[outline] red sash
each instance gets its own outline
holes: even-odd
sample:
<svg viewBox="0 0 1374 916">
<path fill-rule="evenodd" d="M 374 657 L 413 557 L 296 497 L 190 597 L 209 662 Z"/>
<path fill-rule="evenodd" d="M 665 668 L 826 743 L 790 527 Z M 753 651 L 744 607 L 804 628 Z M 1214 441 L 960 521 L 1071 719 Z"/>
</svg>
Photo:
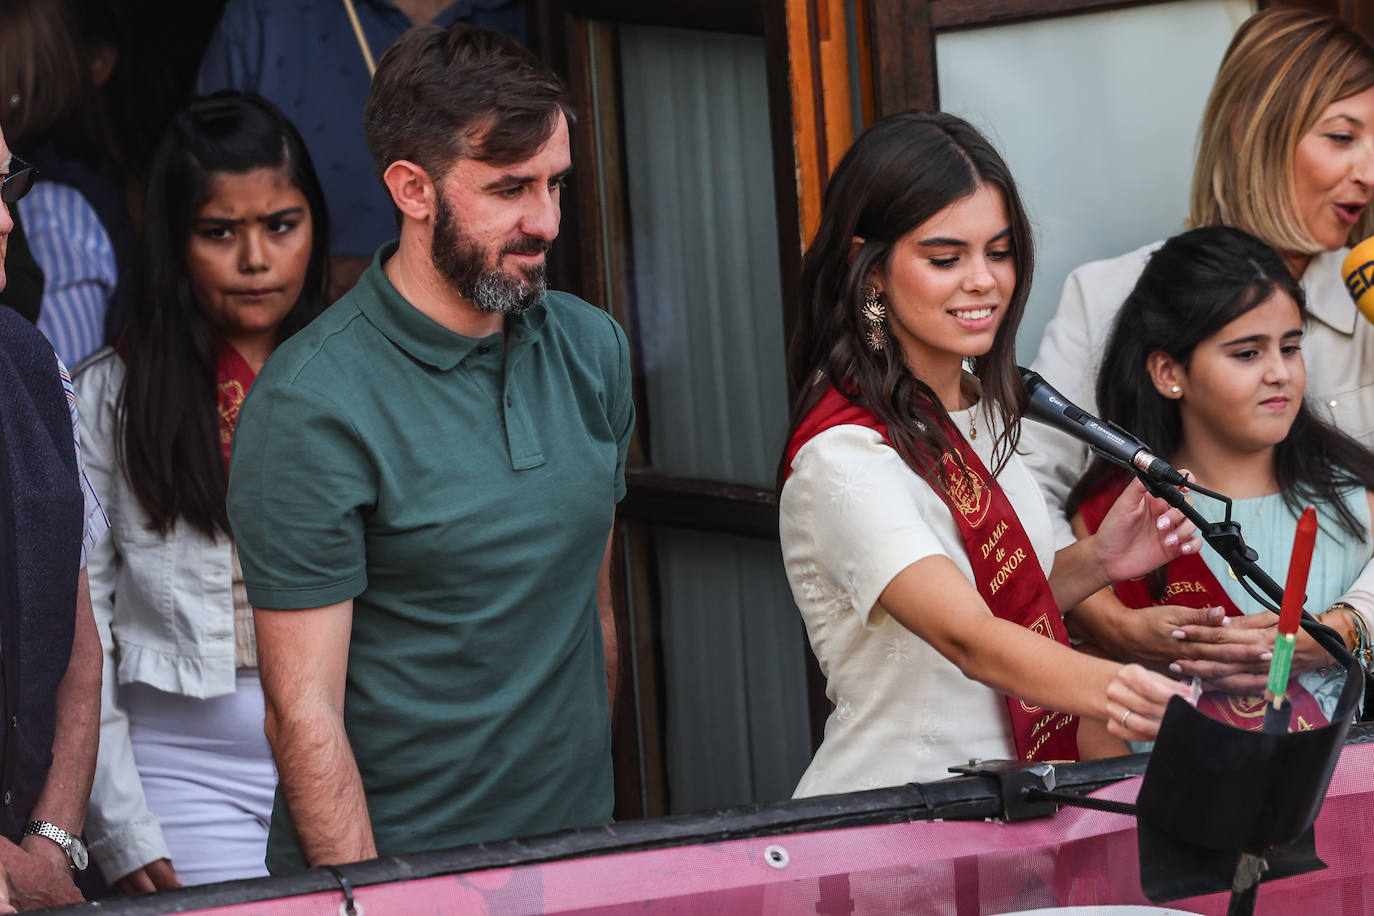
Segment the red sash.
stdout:
<svg viewBox="0 0 1374 916">
<path fill-rule="evenodd" d="M 1165 568 L 1164 594 L 1156 600 L 1145 577 L 1114 583 L 1114 591 L 1126 606 L 1136 608 L 1164 605 L 1195 607 L 1221 606 L 1230 617 L 1241 616 L 1241 612 L 1199 555 L 1190 553 L 1171 561 Z M 1259 731 L 1262 727 L 1265 703 L 1263 695 L 1241 696 L 1209 691 L 1200 696 L 1198 708 L 1212 717 L 1239 729 Z M 1128 482 L 1120 474 L 1105 478 L 1084 500 L 1079 511 L 1089 531 L 1093 533 Z M 1328 721 L 1314 698 L 1296 679 L 1289 680 L 1287 696 L 1294 709 L 1289 731 L 1300 731 L 1326 725 Z"/>
<path fill-rule="evenodd" d="M 976 587 L 993 614 L 1069 646 L 1069 640 L 1056 603 L 1028 537 L 1001 487 L 955 429 L 947 426 L 946 433 L 959 457 L 946 453 L 939 458 L 950 485 L 937 491 L 949 508 L 964 541 Z M 1025 760 L 1077 760 L 1077 717 L 1049 711 L 1007 695 L 1006 700 L 1018 756 Z M 790 475 L 792 462 L 803 445 L 820 432 L 839 425 L 857 425 L 876 430 L 887 441 L 887 427 L 874 413 L 851 402 L 831 387 L 803 420 L 788 445 L 786 475 Z M 967 473 L 960 469 L 960 458 Z"/>
<path fill-rule="evenodd" d="M 220 437 L 226 469 L 228 465 L 233 436 L 242 402 L 255 378 L 256 374 L 233 346 L 226 342 L 221 342 L 217 362 L 217 389 Z"/>
<path fill-rule="evenodd" d="M 220 439 L 225 465 L 227 470 L 234 431 L 236 427 L 240 406 L 257 375 L 229 342 L 221 341 L 217 357 L 217 404 L 219 417 Z M 129 355 L 128 336 L 123 334 L 113 345 L 117 353 L 127 362 Z"/>
</svg>

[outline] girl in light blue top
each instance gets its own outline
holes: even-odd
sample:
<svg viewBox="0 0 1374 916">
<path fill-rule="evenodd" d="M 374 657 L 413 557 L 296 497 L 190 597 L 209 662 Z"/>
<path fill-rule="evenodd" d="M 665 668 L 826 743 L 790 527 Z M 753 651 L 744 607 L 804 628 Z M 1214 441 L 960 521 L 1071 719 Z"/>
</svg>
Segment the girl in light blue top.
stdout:
<svg viewBox="0 0 1374 916">
<path fill-rule="evenodd" d="M 1306 592 L 1308 610 L 1327 608 L 1322 620 L 1342 635 L 1363 664 L 1369 664 L 1369 614 L 1346 594 L 1371 567 L 1371 489 L 1374 485 L 1374 453 L 1320 419 L 1303 403 L 1306 373 L 1302 355 L 1304 292 L 1272 248 L 1240 230 L 1210 226 L 1176 236 L 1154 253 L 1120 313 L 1105 352 L 1096 392 L 1103 416 L 1136 434 L 1177 467 L 1187 467 L 1198 484 L 1233 498 L 1232 519 L 1239 522 L 1262 567 L 1277 582 L 1285 581 L 1297 520 L 1306 503 L 1318 508 L 1319 535 Z M 1246 699 L 1262 692 L 1278 618 L 1249 595 L 1216 552 L 1205 550 L 1140 581 L 1118 583 L 1114 591 L 1130 607 L 1164 604 L 1217 608 L 1208 625 L 1184 625 L 1174 632 L 1181 656 L 1168 667 L 1176 673 L 1201 676 L 1221 694 L 1219 716 L 1243 728 L 1260 720 Z M 1310 700 L 1308 715 L 1295 715 L 1294 728 L 1324 724 L 1334 710 L 1345 673 L 1301 631 L 1293 670 Z M 1094 529 L 1102 501 L 1124 484 L 1114 467 L 1098 460 L 1071 494 L 1070 509 L 1079 536 Z M 1187 647 L 1190 641 L 1226 644 L 1228 660 L 1189 660 Z M 1200 494 L 1195 503 L 1204 515 L 1219 521 L 1225 508 Z"/>
</svg>

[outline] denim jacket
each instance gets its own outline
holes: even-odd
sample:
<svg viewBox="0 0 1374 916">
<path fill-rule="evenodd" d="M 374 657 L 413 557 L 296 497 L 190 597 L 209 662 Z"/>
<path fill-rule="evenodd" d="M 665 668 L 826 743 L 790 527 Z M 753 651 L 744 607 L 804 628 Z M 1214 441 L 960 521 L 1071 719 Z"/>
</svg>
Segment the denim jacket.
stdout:
<svg viewBox="0 0 1374 916">
<path fill-rule="evenodd" d="M 104 505 L 111 528 L 89 556 L 88 573 L 93 609 L 104 653 L 100 744 L 86 827 L 92 855 L 107 880 L 113 881 L 159 858 L 170 858 L 159 824 L 147 807 L 130 742 L 128 720 L 118 701 L 118 685 L 139 682 L 173 693 L 204 699 L 234 692 L 236 672 L 232 587 L 232 545 L 228 537 L 209 538 L 181 522 L 165 537 L 148 528 L 146 516 L 117 461 L 116 410 L 125 372 L 123 360 L 107 346 L 76 367 L 73 378 L 82 422 L 81 442 L 88 475 Z"/>
</svg>

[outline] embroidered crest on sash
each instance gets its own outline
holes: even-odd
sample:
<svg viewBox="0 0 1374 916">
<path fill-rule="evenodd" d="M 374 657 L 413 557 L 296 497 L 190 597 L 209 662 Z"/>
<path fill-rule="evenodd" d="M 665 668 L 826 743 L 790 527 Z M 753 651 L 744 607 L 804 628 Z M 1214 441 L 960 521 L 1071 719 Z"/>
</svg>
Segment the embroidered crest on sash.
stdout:
<svg viewBox="0 0 1374 916">
<path fill-rule="evenodd" d="M 950 453 L 945 453 L 941 459 L 942 468 L 945 473 L 946 481 L 944 488 L 950 503 L 968 522 L 971 527 L 976 528 L 980 527 L 985 519 L 992 503 L 992 497 L 984 479 L 971 466 L 961 469 L 957 460 Z"/>
</svg>

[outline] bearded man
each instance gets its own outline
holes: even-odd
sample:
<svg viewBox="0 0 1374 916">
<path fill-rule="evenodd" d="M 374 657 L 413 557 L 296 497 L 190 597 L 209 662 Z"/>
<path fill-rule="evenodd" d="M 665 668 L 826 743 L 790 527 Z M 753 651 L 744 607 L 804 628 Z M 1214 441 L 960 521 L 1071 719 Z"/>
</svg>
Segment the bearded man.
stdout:
<svg viewBox="0 0 1374 916">
<path fill-rule="evenodd" d="M 401 217 L 400 239 L 381 248 L 355 288 L 272 355 L 242 406 L 231 462 L 229 513 L 255 618 L 269 738 L 280 776 L 266 860 L 273 873 L 606 823 L 612 810 L 608 683 L 612 691 L 616 661 L 607 568 L 615 504 L 624 494 L 624 464 L 633 418 L 627 338 L 608 314 L 570 295 L 545 290 L 545 255 L 559 231 L 561 193 L 570 165 L 567 92 L 531 54 L 500 33 L 459 25 L 412 29 L 387 53 L 377 71 L 363 118 L 371 155 Z"/>
</svg>

